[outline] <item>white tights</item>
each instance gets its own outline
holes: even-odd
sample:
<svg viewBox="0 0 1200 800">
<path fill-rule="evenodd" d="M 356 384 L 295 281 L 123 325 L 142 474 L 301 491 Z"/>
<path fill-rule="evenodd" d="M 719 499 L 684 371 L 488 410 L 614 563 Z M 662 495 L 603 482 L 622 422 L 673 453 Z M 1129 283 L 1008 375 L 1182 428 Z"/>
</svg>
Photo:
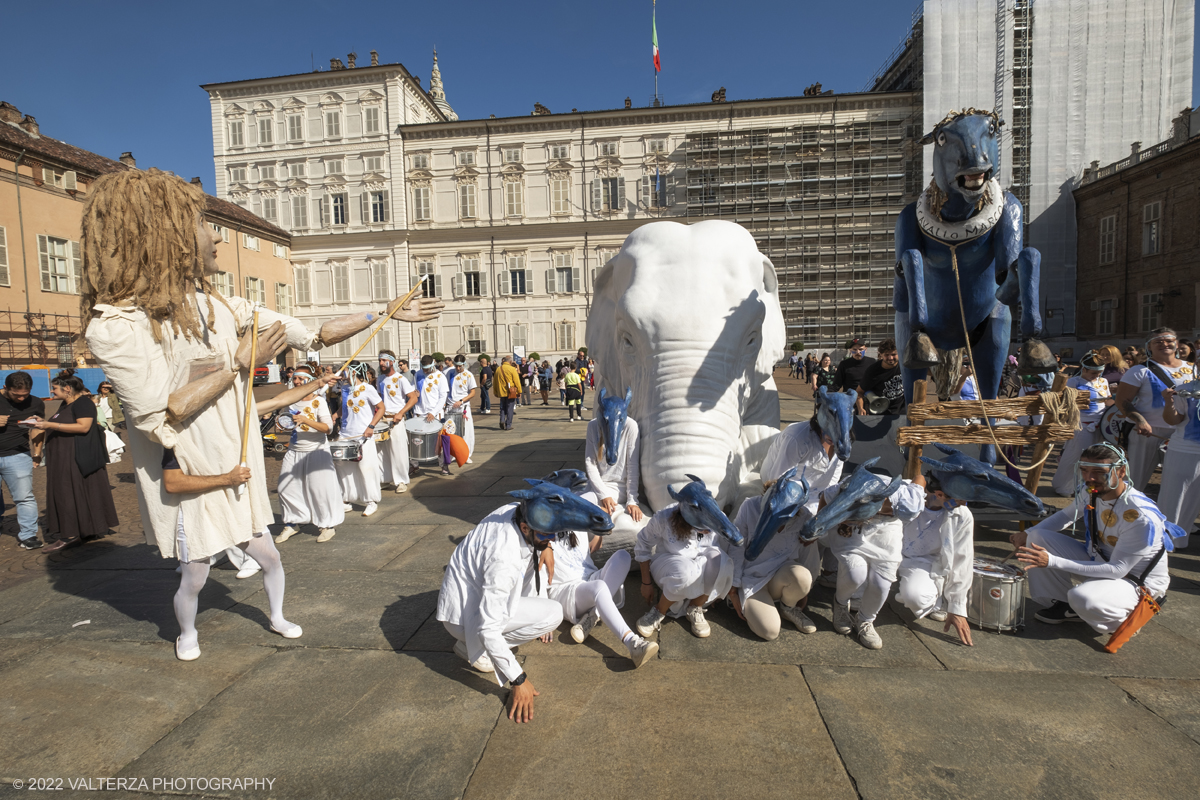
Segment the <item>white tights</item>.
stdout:
<svg viewBox="0 0 1200 800">
<path fill-rule="evenodd" d="M 864 588 L 862 599 L 859 604 L 858 617 L 860 622 L 873 622 L 882 608 L 887 598 L 890 588 L 896 577 L 897 562 L 870 562 L 858 555 L 850 554 L 838 557 L 839 566 L 835 596 L 836 601 L 843 606 L 848 605 L 853 596 L 860 587 Z"/>
<path fill-rule="evenodd" d="M 237 546 L 261 565 L 269 608 L 271 626 L 280 632 L 294 627 L 282 614 L 285 580 L 281 559 L 272 538 L 269 534 L 255 534 L 248 542 Z M 175 613 L 181 629 L 180 648 L 186 650 L 198 646 L 198 636 L 195 625 L 198 608 L 198 597 L 209 576 L 211 559 L 207 558 L 199 561 L 183 561 L 180 586 L 174 598 Z"/>
<path fill-rule="evenodd" d="M 575 587 L 574 598 L 576 609 L 576 619 L 580 619 L 594 608 L 598 613 L 602 621 L 624 642 L 631 632 L 616 606 L 614 599 L 622 587 L 631 567 L 631 557 L 626 550 L 616 550 L 602 568 L 586 581 Z"/>
</svg>

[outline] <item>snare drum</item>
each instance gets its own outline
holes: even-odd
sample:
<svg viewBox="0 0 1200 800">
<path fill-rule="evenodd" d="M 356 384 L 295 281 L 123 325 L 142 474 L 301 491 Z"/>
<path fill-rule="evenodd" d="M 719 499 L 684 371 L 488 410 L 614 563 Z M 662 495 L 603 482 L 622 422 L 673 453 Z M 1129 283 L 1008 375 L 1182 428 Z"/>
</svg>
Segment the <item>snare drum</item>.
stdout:
<svg viewBox="0 0 1200 800">
<path fill-rule="evenodd" d="M 461 436 L 465 430 L 463 407 L 456 410 L 451 407 L 447 408 L 447 420 L 453 423 L 453 430 L 448 432 L 456 433 Z"/>
<path fill-rule="evenodd" d="M 383 418 L 376 424 L 375 429 L 374 441 L 378 443 L 390 440 L 392 423 L 389 419 Z"/>
<path fill-rule="evenodd" d="M 978 557 L 974 559 L 973 581 L 968 597 L 967 619 L 985 629 L 1000 631 L 1014 631 L 1024 628 L 1025 585 L 1026 577 L 1023 571 L 1017 566 L 1002 563 L 1000 559 L 988 557 Z"/>
<path fill-rule="evenodd" d="M 334 461 L 353 462 L 357 462 L 361 461 L 363 457 L 362 448 L 362 439 L 340 439 L 330 442 L 329 447 L 332 457 Z"/>
<path fill-rule="evenodd" d="M 405 430 L 408 442 L 409 461 L 416 463 L 425 463 L 436 462 L 439 457 L 439 436 L 442 429 L 442 424 L 436 420 L 431 422 L 422 417 L 409 420 L 405 423 Z"/>
<path fill-rule="evenodd" d="M 289 433 L 296 428 L 296 423 L 294 418 L 289 412 L 285 412 L 278 415 L 275 421 L 275 424 L 278 429 Z"/>
</svg>

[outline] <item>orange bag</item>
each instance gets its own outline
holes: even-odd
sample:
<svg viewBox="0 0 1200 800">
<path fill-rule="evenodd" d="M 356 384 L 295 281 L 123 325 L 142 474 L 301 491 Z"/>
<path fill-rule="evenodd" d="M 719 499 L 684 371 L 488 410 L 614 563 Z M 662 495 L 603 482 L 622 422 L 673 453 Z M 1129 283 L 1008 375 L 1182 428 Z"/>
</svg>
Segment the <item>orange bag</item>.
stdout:
<svg viewBox="0 0 1200 800">
<path fill-rule="evenodd" d="M 1139 600 L 1132 612 L 1113 633 L 1104 648 L 1106 652 L 1115 653 L 1162 609 L 1144 586 L 1137 586 Z"/>
<path fill-rule="evenodd" d="M 469 449 L 466 442 L 462 437 L 455 434 L 448 434 L 443 432 L 440 437 L 445 437 L 449 444 L 450 453 L 459 467 L 464 466 L 469 456 Z"/>
</svg>

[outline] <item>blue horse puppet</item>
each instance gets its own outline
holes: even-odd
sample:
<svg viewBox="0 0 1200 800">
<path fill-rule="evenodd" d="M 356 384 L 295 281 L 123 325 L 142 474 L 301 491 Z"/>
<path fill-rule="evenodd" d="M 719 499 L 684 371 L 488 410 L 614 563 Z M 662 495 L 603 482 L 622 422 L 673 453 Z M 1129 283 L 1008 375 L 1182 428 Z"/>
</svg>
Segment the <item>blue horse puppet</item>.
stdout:
<svg viewBox="0 0 1200 800">
<path fill-rule="evenodd" d="M 690 482 L 677 492 L 668 485 L 669 496 L 678 503 L 680 512 L 687 523 L 695 529 L 711 531 L 724 536 L 735 546 L 743 545 L 744 538 L 736 527 L 720 509 L 702 479 L 688 473 Z"/>
<path fill-rule="evenodd" d="M 598 408 L 603 427 L 605 461 L 611 466 L 616 464 L 618 457 L 618 449 L 627 418 L 628 412 L 628 406 L 632 399 L 632 387 L 627 388 L 624 398 L 607 394 L 606 389 L 602 386 L 598 395 Z"/>
<path fill-rule="evenodd" d="M 531 488 L 511 491 L 508 495 L 521 502 L 526 522 L 534 530 L 544 533 L 559 533 L 573 531 L 588 531 L 602 535 L 614 529 L 611 516 L 598 506 L 553 483 L 535 479 L 525 479 Z"/>
<path fill-rule="evenodd" d="M 835 530 L 844 522 L 859 522 L 868 520 L 880 513 L 884 501 L 898 490 L 903 480 L 898 476 L 889 483 L 869 471 L 880 458 L 872 458 L 860 465 L 851 475 L 840 482 L 838 495 L 814 516 L 806 522 L 800 532 L 801 541 L 812 541 Z"/>
<path fill-rule="evenodd" d="M 794 518 L 807 500 L 810 486 L 804 477 L 796 478 L 797 467 L 793 466 L 782 474 L 771 486 L 763 497 L 759 519 L 745 547 L 745 558 L 750 561 L 755 560 L 784 525 Z"/>
<path fill-rule="evenodd" d="M 541 479 L 545 482 L 551 483 L 573 492 L 581 492 L 588 488 L 588 480 L 586 475 L 583 471 L 574 469 L 561 469 L 548 474 Z"/>
<path fill-rule="evenodd" d="M 948 115 L 920 143 L 934 145 L 934 182 L 898 218 L 895 230 L 896 272 L 894 291 L 896 341 L 904 344 L 902 370 L 906 399 L 911 401 L 913 383 L 926 378 L 926 369 L 938 363 L 938 352 L 971 346 L 979 391 L 984 399 L 996 399 L 1010 341 L 1013 309 L 1020 311 L 1022 349 L 1018 366 L 1022 375 L 1055 371 L 1057 363 L 1043 341 L 1039 304 L 1040 253 L 1023 245 L 1023 206 L 1011 193 L 1004 192 L 994 174 L 999 165 L 999 119 L 995 113 L 970 109 Z M 984 446 L 984 461 L 995 461 L 994 445 Z"/>
<path fill-rule="evenodd" d="M 936 477 L 949 497 L 966 502 L 983 502 L 1008 510 L 1040 517 L 1044 515 L 1045 508 L 1041 500 L 1017 482 L 998 472 L 991 466 L 968 456 L 957 449 L 941 445 L 934 445 L 949 457 L 941 461 L 924 457 L 920 459 Z"/>
<path fill-rule="evenodd" d="M 824 438 L 832 440 L 837 457 L 844 462 L 850 459 L 852 445 L 851 432 L 854 416 L 854 408 L 857 397 L 854 391 L 838 392 L 830 392 L 826 386 L 821 386 L 814 398 L 816 420 Z"/>
</svg>

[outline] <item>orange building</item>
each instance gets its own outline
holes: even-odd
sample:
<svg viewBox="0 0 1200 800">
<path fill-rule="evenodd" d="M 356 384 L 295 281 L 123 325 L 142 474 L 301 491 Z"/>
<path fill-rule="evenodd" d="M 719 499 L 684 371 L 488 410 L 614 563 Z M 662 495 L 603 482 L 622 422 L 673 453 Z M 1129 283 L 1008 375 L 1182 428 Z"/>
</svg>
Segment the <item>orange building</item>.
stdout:
<svg viewBox="0 0 1200 800">
<path fill-rule="evenodd" d="M 35 119 L 0 101 L 0 370 L 36 363 L 54 367 L 94 364 L 83 337 L 79 303 L 81 260 L 79 242 L 82 211 L 90 186 L 99 176 L 114 171 L 137 168 L 133 155 L 125 152 L 117 162 L 41 134 Z M 290 259 L 291 235 L 241 207 L 208 195 L 206 219 L 222 233 L 223 243 L 218 246 L 218 262 L 224 270 L 215 277 L 213 285 L 227 297 L 236 294 L 291 315 L 294 303 L 294 274 Z"/>
</svg>

